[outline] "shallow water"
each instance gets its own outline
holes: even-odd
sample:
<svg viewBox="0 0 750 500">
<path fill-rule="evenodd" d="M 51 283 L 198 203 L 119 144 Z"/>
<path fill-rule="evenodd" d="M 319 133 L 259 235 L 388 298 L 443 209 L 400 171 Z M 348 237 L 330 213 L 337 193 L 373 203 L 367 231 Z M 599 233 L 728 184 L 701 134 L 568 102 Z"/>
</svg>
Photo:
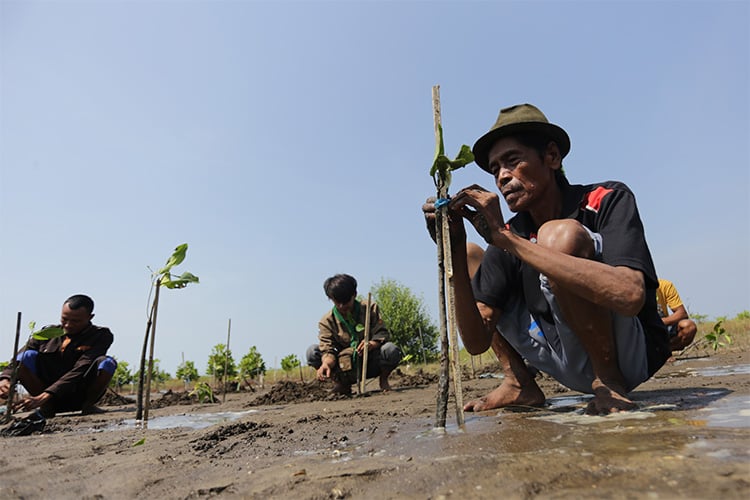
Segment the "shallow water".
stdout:
<svg viewBox="0 0 750 500">
<path fill-rule="evenodd" d="M 734 365 L 718 367 L 711 367 L 689 370 L 689 373 L 700 376 L 708 376 L 712 377 L 733 375 L 738 374 L 750 374 L 750 364 L 744 364 L 742 365 Z"/>
<path fill-rule="evenodd" d="M 206 428 L 218 424 L 223 424 L 235 421 L 245 416 L 259 412 L 259 410 L 249 410 L 240 412 L 223 412 L 199 414 L 198 413 L 177 415 L 170 415 L 159 417 L 149 419 L 146 426 L 148 429 L 159 430 L 174 428 L 185 428 L 197 430 Z M 127 419 L 102 429 L 103 430 L 118 430 L 139 428 L 144 427 L 142 421 L 137 421 L 134 419 Z"/>
</svg>

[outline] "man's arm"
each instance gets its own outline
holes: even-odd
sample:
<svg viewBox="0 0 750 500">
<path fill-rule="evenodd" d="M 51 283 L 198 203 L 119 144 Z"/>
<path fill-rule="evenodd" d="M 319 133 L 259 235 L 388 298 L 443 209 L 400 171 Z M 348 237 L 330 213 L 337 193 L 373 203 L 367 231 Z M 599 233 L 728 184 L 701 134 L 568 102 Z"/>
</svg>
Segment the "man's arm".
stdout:
<svg viewBox="0 0 750 500">
<path fill-rule="evenodd" d="M 97 358 L 106 354 L 113 341 L 112 333 L 106 328 L 97 328 L 96 333 L 92 335 L 90 339 L 84 339 L 75 349 L 85 348 L 85 350 L 70 370 L 64 374 L 44 391 L 56 397 L 63 397 L 72 389 L 76 387 L 76 382 L 82 378 L 91 365 Z"/>
<path fill-rule="evenodd" d="M 475 300 L 468 269 L 466 247 L 465 245 L 452 246 L 456 315 L 460 335 L 465 348 L 471 355 L 477 355 L 486 351 L 490 346 L 497 322 L 500 316 L 500 310 Z"/>
<path fill-rule="evenodd" d="M 670 326 L 675 325 L 684 319 L 690 319 L 686 309 L 684 305 L 680 305 L 668 316 L 661 318 L 665 325 Z"/>
<path fill-rule="evenodd" d="M 456 319 L 463 344 L 467 351 L 474 355 L 483 353 L 489 348 L 500 311 L 475 300 L 469 273 L 465 226 L 463 220 L 462 213 L 449 212 L 449 227 L 453 268 L 456 314 Z M 435 240 L 435 226 L 436 222 L 434 202 L 435 198 L 428 198 L 422 208 L 430 236 Z"/>
<path fill-rule="evenodd" d="M 334 343 L 334 332 L 332 331 L 328 315 L 321 319 L 318 326 L 319 330 L 319 348 L 321 352 L 321 365 L 316 372 L 319 380 L 324 380 L 330 377 L 337 361 L 336 350 Z"/>
<path fill-rule="evenodd" d="M 552 282 L 593 303 L 625 316 L 636 316 L 645 303 L 645 281 L 642 271 L 623 266 L 613 266 L 585 258 L 570 255 L 538 245 L 513 234 L 507 229 L 499 229 L 493 232 L 493 244 L 507 250 L 532 267 L 548 277 Z"/>
<path fill-rule="evenodd" d="M 10 383 L 9 379 L 3 378 L 5 379 L 0 379 L 0 398 L 5 400 L 8 396 L 10 387 Z"/>
<path fill-rule="evenodd" d="M 593 303 L 626 316 L 636 316 L 645 302 L 645 279 L 641 271 L 624 266 L 613 266 L 582 257 L 577 257 L 533 243 L 513 233 L 504 227 L 498 196 L 478 186 L 473 186 L 462 191 L 451 201 L 451 209 L 456 211 L 471 222 L 490 244 L 508 251 L 533 268 L 546 275 L 552 282 Z M 570 220 L 570 225 L 580 223 Z"/>
</svg>

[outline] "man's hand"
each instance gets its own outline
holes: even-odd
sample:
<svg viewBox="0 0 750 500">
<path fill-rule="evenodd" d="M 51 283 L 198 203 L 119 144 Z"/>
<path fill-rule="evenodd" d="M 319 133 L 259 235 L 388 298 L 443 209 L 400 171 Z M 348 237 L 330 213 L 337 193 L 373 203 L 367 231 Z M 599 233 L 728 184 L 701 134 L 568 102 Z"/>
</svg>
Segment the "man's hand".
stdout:
<svg viewBox="0 0 750 500">
<path fill-rule="evenodd" d="M 51 399 L 52 395 L 46 392 L 42 392 L 42 393 L 36 396 L 27 397 L 14 405 L 14 408 L 19 411 L 25 411 L 32 410 L 38 408 L 42 406 Z"/>
<path fill-rule="evenodd" d="M 9 394 L 10 386 L 10 381 L 7 379 L 4 379 L 0 380 L 0 398 L 3 399 L 7 399 L 7 398 Z"/>
<path fill-rule="evenodd" d="M 376 340 L 371 340 L 367 343 L 367 347 L 368 351 L 372 351 L 374 349 L 379 348 L 381 344 L 380 341 Z M 363 339 L 359 344 L 356 349 L 357 353 L 361 355 L 363 354 L 364 350 L 365 343 Z"/>
<path fill-rule="evenodd" d="M 423 205 L 422 209 L 425 219 L 427 229 L 433 241 L 437 242 L 436 235 L 437 235 L 436 226 L 436 209 L 435 207 L 436 197 L 430 196 Z M 451 217 L 448 210 L 449 229 L 452 243 L 457 245 L 461 245 L 465 244 L 466 238 L 466 233 L 462 217 L 455 216 Z"/>
<path fill-rule="evenodd" d="M 331 354 L 323 356 L 322 360 L 321 365 L 316 372 L 318 380 L 324 381 L 330 378 L 332 373 L 335 362 L 335 359 Z"/>
<path fill-rule="evenodd" d="M 494 237 L 505 226 L 499 202 L 499 196 L 475 184 L 461 190 L 454 196 L 449 205 L 450 211 L 459 214 L 470 222 L 488 244 L 494 244 Z"/>
</svg>

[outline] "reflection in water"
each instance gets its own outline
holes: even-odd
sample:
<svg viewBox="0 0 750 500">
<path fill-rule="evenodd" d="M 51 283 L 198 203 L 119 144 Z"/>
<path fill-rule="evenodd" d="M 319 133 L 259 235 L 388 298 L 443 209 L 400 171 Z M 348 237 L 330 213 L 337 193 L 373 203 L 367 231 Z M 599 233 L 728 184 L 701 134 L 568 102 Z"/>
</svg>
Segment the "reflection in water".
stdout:
<svg viewBox="0 0 750 500">
<path fill-rule="evenodd" d="M 741 428 L 750 428 L 750 397 L 746 396 L 729 396 L 701 410 L 701 414 L 699 418 L 705 420 L 708 427 Z"/>
</svg>

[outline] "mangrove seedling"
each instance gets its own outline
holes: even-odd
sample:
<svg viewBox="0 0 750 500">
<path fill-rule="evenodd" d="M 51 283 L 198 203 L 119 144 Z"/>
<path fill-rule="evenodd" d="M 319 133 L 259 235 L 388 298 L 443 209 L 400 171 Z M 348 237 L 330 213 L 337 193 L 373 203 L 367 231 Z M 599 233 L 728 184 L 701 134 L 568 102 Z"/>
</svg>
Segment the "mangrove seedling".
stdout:
<svg viewBox="0 0 750 500">
<path fill-rule="evenodd" d="M 463 405 L 457 329 L 455 314 L 455 298 L 451 249 L 447 209 L 449 199 L 448 192 L 452 176 L 451 172 L 474 161 L 474 157 L 468 145 L 462 145 L 456 158 L 452 160 L 445 156 L 440 106 L 439 86 L 432 86 L 433 113 L 436 145 L 434 158 L 430 173 L 437 189 L 437 197 L 435 205 L 437 254 L 439 281 L 439 307 L 441 342 L 441 373 L 438 384 L 438 396 L 436 416 L 436 427 L 445 429 L 448 395 L 448 381 L 449 361 L 452 365 L 457 422 L 461 428 L 464 424 Z M 448 333 L 450 327 L 450 343 Z"/>
<path fill-rule="evenodd" d="M 149 301 L 153 290 L 154 296 L 148 315 L 147 325 L 142 348 L 138 386 L 136 420 L 146 422 L 148 418 L 150 386 L 153 367 L 154 339 L 155 338 L 160 288 L 177 289 L 185 288 L 189 283 L 199 283 L 199 278 L 191 273 L 185 272 L 178 276 L 171 274 L 172 268 L 180 264 L 184 261 L 188 247 L 187 242 L 176 247 L 164 266 L 156 272 L 152 272 L 152 281 L 149 293 Z M 146 371 L 146 351 L 150 337 L 150 344 L 148 362 L 148 368 Z M 146 398 L 145 405 L 143 400 L 144 392 L 144 373 Z"/>
</svg>

